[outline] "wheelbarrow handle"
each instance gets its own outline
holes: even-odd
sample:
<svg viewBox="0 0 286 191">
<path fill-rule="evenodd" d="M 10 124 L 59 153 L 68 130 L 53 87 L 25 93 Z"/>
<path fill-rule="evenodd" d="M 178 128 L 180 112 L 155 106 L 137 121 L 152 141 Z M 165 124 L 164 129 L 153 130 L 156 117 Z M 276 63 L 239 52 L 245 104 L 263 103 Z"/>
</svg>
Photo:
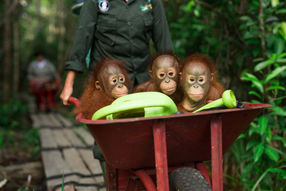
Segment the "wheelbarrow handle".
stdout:
<svg viewBox="0 0 286 191">
<path fill-rule="evenodd" d="M 78 99 L 74 97 L 70 96 L 68 100 L 68 101 L 77 107 L 78 107 L 80 102 L 79 99 Z"/>
</svg>

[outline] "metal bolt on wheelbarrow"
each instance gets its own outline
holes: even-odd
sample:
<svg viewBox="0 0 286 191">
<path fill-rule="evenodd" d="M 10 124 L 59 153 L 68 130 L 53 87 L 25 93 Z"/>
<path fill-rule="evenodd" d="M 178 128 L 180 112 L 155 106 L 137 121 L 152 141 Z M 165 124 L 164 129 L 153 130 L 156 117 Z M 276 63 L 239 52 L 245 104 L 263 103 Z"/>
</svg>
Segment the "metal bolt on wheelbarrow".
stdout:
<svg viewBox="0 0 286 191">
<path fill-rule="evenodd" d="M 158 191 L 169 191 L 169 174 L 175 172 L 179 169 L 195 169 L 190 171 L 196 173 L 195 168 L 204 176 L 213 191 L 223 191 L 223 181 L 222 156 L 233 143 L 236 139 L 248 126 L 253 119 L 265 108 L 272 107 L 268 104 L 244 103 L 244 108 L 238 108 L 206 111 L 195 113 L 175 114 L 164 116 L 145 117 L 141 115 L 136 115 L 132 118 L 128 118 L 109 120 L 102 119 L 96 120 L 86 120 L 81 113 L 77 115 L 76 120 L 87 125 L 96 142 L 100 147 L 106 161 L 106 167 L 107 189 L 121 191 L 126 190 L 135 191 L 139 190 Z M 212 179 L 210 180 L 206 168 L 202 162 L 211 160 L 211 167 Z M 130 115 L 122 115 L 117 113 L 109 118 L 125 117 Z M 70 102 L 78 105 L 79 101 L 74 98 L 70 98 Z M 115 103 L 120 102 L 119 98 Z M 129 110 L 124 109 L 124 113 Z M 110 115 L 108 111 L 106 116 Z M 185 172 L 189 170 L 181 170 Z"/>
</svg>

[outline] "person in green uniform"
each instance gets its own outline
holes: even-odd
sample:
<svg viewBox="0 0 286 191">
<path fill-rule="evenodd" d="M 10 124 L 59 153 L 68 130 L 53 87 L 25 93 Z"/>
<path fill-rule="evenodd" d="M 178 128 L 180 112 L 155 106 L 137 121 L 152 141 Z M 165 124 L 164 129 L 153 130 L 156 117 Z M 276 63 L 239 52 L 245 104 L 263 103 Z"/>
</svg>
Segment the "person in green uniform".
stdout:
<svg viewBox="0 0 286 191">
<path fill-rule="evenodd" d="M 68 105 L 68 99 L 72 94 L 74 81 L 76 74 L 84 71 L 85 67 L 85 58 L 91 47 L 90 61 L 90 70 L 92 70 L 97 62 L 103 58 L 107 57 L 124 61 L 133 85 L 143 83 L 149 79 L 147 68 L 150 60 L 150 40 L 152 39 L 154 46 L 157 51 L 173 51 L 173 47 L 163 5 L 162 0 L 85 0 L 82 8 L 80 12 L 80 16 L 78 25 L 75 36 L 74 44 L 69 59 L 66 63 L 67 76 L 65 82 L 65 84 L 60 96 L 64 105 Z"/>
</svg>

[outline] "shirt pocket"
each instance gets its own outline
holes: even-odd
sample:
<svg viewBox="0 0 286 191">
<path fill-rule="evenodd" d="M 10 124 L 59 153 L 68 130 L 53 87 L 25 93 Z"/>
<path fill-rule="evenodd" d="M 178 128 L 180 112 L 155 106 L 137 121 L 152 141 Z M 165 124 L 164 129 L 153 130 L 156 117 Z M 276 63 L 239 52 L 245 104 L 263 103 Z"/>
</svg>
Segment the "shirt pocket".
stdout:
<svg viewBox="0 0 286 191">
<path fill-rule="evenodd" d="M 107 15 L 99 15 L 97 22 L 96 30 L 95 34 L 95 38 L 105 44 L 112 46 L 114 45 L 114 41 L 111 36 L 116 32 L 117 24 L 117 19 L 111 16 Z"/>
<path fill-rule="evenodd" d="M 143 12 L 143 18 L 144 24 L 147 29 L 150 29 L 152 27 L 153 23 L 153 19 L 152 10 L 147 10 L 149 11 Z"/>
<path fill-rule="evenodd" d="M 109 15 L 101 14 L 103 15 L 98 15 L 97 26 L 97 30 L 106 32 L 111 31 L 115 31 L 117 27 L 117 20 L 113 15 Z"/>
</svg>

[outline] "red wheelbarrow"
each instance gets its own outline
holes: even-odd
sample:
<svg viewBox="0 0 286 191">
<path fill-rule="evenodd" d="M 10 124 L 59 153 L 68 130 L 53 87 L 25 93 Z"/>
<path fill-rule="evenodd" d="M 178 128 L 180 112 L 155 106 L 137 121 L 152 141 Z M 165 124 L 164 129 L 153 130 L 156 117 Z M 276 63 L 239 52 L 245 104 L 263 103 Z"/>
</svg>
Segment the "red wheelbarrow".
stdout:
<svg viewBox="0 0 286 191">
<path fill-rule="evenodd" d="M 227 109 L 207 111 L 197 113 L 177 114 L 165 116 L 144 118 L 142 117 L 123 119 L 107 120 L 86 120 L 81 113 L 76 116 L 76 120 L 87 125 L 89 129 L 101 150 L 106 162 L 106 176 L 107 190 L 111 191 L 115 190 L 120 191 L 127 190 L 134 191 L 138 190 L 159 191 L 169 191 L 169 173 L 181 167 L 191 167 L 199 170 L 208 182 L 213 191 L 223 191 L 223 155 L 241 133 L 247 128 L 250 123 L 263 109 L 272 106 L 267 104 L 244 103 L 244 108 Z M 209 161 L 210 159 L 212 168 L 211 173 L 212 181 L 210 181 L 207 170 L 202 161 Z M 75 98 L 70 98 L 70 102 L 77 106 L 80 102 Z"/>
</svg>

